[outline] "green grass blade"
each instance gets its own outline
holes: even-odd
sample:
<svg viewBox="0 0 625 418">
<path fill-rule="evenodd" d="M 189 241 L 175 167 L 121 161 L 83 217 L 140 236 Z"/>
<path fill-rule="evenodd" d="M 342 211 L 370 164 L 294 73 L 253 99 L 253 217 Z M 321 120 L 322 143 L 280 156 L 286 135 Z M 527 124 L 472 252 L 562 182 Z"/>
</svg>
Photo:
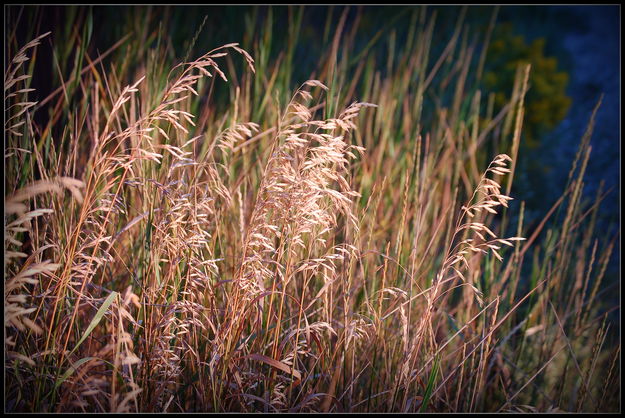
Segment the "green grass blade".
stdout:
<svg viewBox="0 0 625 418">
<path fill-rule="evenodd" d="M 107 298 L 97 312 L 85 332 L 70 353 L 70 355 L 75 351 L 93 330 L 98 324 L 101 320 L 109 307 L 118 294 L 117 292 L 113 291 Z"/>
<path fill-rule="evenodd" d="M 55 382 L 55 386 L 54 388 L 55 390 L 62 385 L 63 382 L 68 378 L 83 364 L 93 359 L 95 359 L 95 357 L 86 357 L 77 361 L 71 365 L 59 379 Z"/>
<path fill-rule="evenodd" d="M 429 377 L 422 404 L 420 408 L 419 412 L 425 412 L 429 403 L 432 392 L 436 379 L 438 372 L 440 359 L 438 355 L 435 358 L 433 366 Z"/>
</svg>

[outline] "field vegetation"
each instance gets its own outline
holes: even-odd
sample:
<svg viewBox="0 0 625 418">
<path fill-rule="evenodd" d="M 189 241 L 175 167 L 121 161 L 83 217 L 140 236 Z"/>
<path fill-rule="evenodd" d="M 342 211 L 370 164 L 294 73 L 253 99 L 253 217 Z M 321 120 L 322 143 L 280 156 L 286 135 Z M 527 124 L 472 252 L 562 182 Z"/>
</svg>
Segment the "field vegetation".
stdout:
<svg viewBox="0 0 625 418">
<path fill-rule="evenodd" d="M 273 30 L 271 13 L 241 16 L 241 37 L 196 54 L 194 45 L 212 32 L 201 24 L 185 50 L 175 50 L 166 25 L 129 13 L 124 23 L 127 33 L 105 49 L 89 47 L 95 33 L 104 31 L 86 8 L 69 8 L 67 25 L 51 32 L 17 33 L 17 22 L 38 15 L 32 9 L 13 7 L 5 45 L 5 288 L 5 411 L 268 412 L 620 411 L 620 302 L 605 296 L 619 292 L 618 278 L 605 273 L 620 235 L 595 228 L 603 197 L 612 191 L 600 189 L 593 202 L 583 198 L 584 173 L 591 154 L 594 112 L 570 168 L 567 185 L 537 222 L 524 222 L 525 204 L 513 195 L 526 115 L 525 98 L 532 87 L 532 66 L 520 61 L 504 104 L 495 106 L 495 93 L 483 89 L 482 75 L 489 43 L 496 24 L 496 9 L 485 32 L 474 31 L 461 9 L 452 31 L 438 33 L 436 14 L 425 8 L 408 8 L 410 23 L 399 41 L 391 25 L 378 33 L 359 32 L 360 14 L 339 9 L 327 18 L 314 70 L 301 79 L 298 56 L 308 46 L 299 42 L 305 8 L 289 8 L 287 25 L 278 33 Z M 46 67 L 37 59 L 45 54 L 53 58 Z M 48 82 L 49 92 L 33 89 Z"/>
</svg>

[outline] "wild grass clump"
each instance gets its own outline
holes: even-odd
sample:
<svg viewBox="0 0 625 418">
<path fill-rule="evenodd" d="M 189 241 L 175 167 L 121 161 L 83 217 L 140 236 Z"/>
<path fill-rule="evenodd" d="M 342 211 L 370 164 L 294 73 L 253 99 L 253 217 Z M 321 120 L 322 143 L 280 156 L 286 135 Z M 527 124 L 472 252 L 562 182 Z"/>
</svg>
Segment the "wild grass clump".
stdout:
<svg viewBox="0 0 625 418">
<path fill-rule="evenodd" d="M 177 65 L 166 49 L 146 48 L 141 39 L 125 38 L 132 55 L 111 54 L 107 65 L 84 46 L 74 52 L 89 68 L 75 67 L 76 81 L 36 102 L 29 84 L 39 73 L 28 61 L 59 40 L 47 32 L 21 47 L 14 36 L 7 47 L 12 56 L 5 71 L 5 403 L 8 411 L 170 412 L 179 411 L 242 412 L 619 411 L 620 343 L 613 338 L 619 330 L 601 296 L 615 287 L 606 270 L 618 236 L 603 236 L 594 230 L 603 190 L 591 204 L 582 200 L 584 173 L 589 159 L 594 113 L 571 169 L 567 188 L 539 224 L 524 224 L 524 203 L 514 201 L 512 182 L 522 139 L 525 94 L 531 86 L 531 67 L 520 67 L 509 103 L 496 114 L 481 102 L 489 94 L 475 88 L 474 67 L 480 62 L 461 20 L 441 56 L 429 62 L 435 22 L 425 9 L 415 10 L 405 47 L 383 64 L 372 48 L 351 57 L 357 25 L 344 34 L 346 14 L 342 15 L 313 76 L 298 85 L 292 82 L 294 44 L 274 62 L 269 58 L 270 38 L 246 34 L 248 46 L 230 43 Z M 222 91 L 231 103 L 223 110 L 212 102 L 214 91 Z M 301 17 L 290 22 L 287 33 L 299 34 Z M 394 35 L 388 48 L 395 52 Z"/>
</svg>

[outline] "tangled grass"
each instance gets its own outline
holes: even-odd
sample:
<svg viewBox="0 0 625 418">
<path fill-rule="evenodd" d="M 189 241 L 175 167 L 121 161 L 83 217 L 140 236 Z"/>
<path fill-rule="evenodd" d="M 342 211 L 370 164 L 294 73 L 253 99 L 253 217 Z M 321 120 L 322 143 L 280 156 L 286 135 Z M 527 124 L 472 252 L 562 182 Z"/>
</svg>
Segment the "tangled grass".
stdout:
<svg viewBox="0 0 625 418">
<path fill-rule="evenodd" d="M 320 63 L 318 76 L 301 84 L 283 106 L 269 94 L 254 95 L 260 84 L 270 92 L 284 67 L 258 63 L 237 44 L 227 44 L 167 72 L 157 67 L 159 50 L 151 52 L 146 63 L 103 71 L 92 65 L 72 91 L 45 99 L 54 110 L 46 127 L 36 124 L 32 114 L 38 110 L 24 65 L 48 33 L 19 48 L 5 70 L 5 404 L 8 411 L 245 411 L 350 411 L 614 411 L 619 409 L 620 343 L 610 342 L 615 331 L 600 295 L 612 288 L 603 281 L 616 237 L 597 238 L 594 228 L 602 194 L 592 206 L 580 200 L 584 171 L 588 161 L 594 114 L 570 173 L 567 188 L 538 226 L 524 226 L 524 204 L 513 203 L 510 191 L 521 139 L 524 94 L 529 87 L 530 67 L 520 68 L 509 106 L 480 122 L 480 92 L 464 91 L 472 50 L 465 45 L 457 53 L 458 71 L 447 73 L 454 96 L 451 108 L 438 107 L 429 120 L 423 111 L 424 97 L 441 66 L 427 67 L 434 24 L 424 20 L 414 33 L 414 41 L 397 69 L 385 76 L 366 67 L 365 103 L 350 99 L 359 78 L 350 74 L 346 55 L 339 61 L 339 45 L 349 50 L 349 36 L 341 42 L 341 22 L 332 43 L 332 53 Z M 205 100 L 217 78 L 228 84 L 240 77 L 231 88 L 232 105 L 221 114 Z M 482 147 L 486 140 L 500 144 L 489 165 Z M 239 75 L 225 72 L 239 56 L 247 69 Z M 458 38 L 458 30 L 440 59 L 451 58 Z M 408 70 L 424 74 L 413 81 L 402 75 Z M 462 116 L 461 103 L 470 103 L 470 116 Z M 375 69 L 375 60 L 362 63 Z"/>
</svg>

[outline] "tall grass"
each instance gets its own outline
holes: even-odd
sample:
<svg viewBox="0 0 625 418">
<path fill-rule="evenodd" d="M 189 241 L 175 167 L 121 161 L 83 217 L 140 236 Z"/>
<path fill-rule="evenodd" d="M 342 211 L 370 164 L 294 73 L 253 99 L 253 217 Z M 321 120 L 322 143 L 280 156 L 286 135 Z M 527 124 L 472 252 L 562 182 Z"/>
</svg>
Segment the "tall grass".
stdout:
<svg viewBox="0 0 625 418">
<path fill-rule="evenodd" d="M 98 59 L 87 47 L 91 31 L 65 31 L 79 44 L 73 70 L 58 73 L 60 90 L 34 103 L 31 86 L 38 51 L 56 44 L 56 33 L 37 35 L 22 47 L 14 35 L 7 42 L 9 57 L 5 71 L 5 404 L 8 411 L 333 411 L 619 411 L 620 343 L 615 340 L 620 324 L 614 324 L 602 296 L 616 288 L 605 272 L 618 236 L 607 236 L 594 229 L 604 191 L 592 202 L 582 201 L 583 174 L 590 157 L 594 112 L 570 171 L 567 187 L 538 225 L 524 224 L 524 203 L 513 200 L 513 178 L 522 139 L 525 94 L 531 86 L 531 67 L 520 66 L 508 105 L 495 111 L 489 94 L 478 89 L 483 57 L 461 14 L 445 48 L 434 57 L 435 17 L 424 8 L 414 10 L 405 43 L 376 34 L 362 50 L 354 42 L 359 25 L 345 26 L 347 12 L 328 21 L 327 49 L 309 80 L 298 84 L 294 77 L 302 10 L 295 11 L 288 26 L 289 46 L 274 60 L 270 14 L 262 31 L 248 30 L 243 47 L 233 42 L 194 58 L 172 57 L 165 31 L 146 27 L 112 47 L 110 60 Z M 385 38 L 386 62 L 371 45 Z"/>
</svg>

